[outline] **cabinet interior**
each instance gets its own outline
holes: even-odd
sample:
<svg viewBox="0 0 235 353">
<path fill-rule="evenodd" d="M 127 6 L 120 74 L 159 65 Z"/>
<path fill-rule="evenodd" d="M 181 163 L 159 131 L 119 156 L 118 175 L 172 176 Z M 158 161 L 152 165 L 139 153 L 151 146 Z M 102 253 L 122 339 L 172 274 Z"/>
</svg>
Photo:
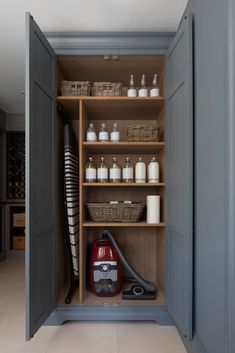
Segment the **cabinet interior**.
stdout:
<svg viewBox="0 0 235 353">
<path fill-rule="evenodd" d="M 119 56 L 118 60 L 105 60 L 103 56 L 59 56 L 57 73 L 58 87 L 58 101 L 64 111 L 66 118 L 70 120 L 76 134 L 79 147 L 80 189 L 80 223 L 79 227 L 80 247 L 80 263 L 79 267 L 80 277 L 79 287 L 73 298 L 71 305 L 134 305 L 164 305 L 165 271 L 164 196 L 165 176 L 164 121 L 164 56 Z M 117 241 L 127 259 L 144 278 L 157 284 L 158 290 L 156 301 L 121 300 L 121 294 L 111 297 L 99 298 L 90 292 L 87 272 L 89 265 L 89 254 L 92 241 L 100 237 L 103 229 L 109 229 Z M 125 158 L 130 157 L 132 164 L 135 164 L 140 155 L 147 165 L 152 157 L 156 156 L 160 166 L 160 179 L 161 185 L 97 185 L 93 184 L 87 185 L 84 181 L 84 166 L 89 156 L 92 156 L 97 164 L 102 155 L 109 164 L 114 156 L 118 158 L 119 164 L 123 165 Z M 89 219 L 85 206 L 87 202 L 119 200 L 145 201 L 146 195 L 157 194 L 161 196 L 161 225 L 149 225 L 145 223 L 146 217 L 145 212 L 140 222 L 132 225 L 112 224 L 93 224 Z M 57 271 L 58 301 L 59 305 L 64 305 L 64 300 L 67 289 L 68 265 L 64 235 L 63 171 L 63 124 L 60 114 L 57 118 L 58 132 L 57 136 L 58 156 L 57 211 L 58 215 L 57 238 Z M 61 97 L 61 80 L 98 81 L 123 82 L 123 98 L 83 97 Z M 160 143 L 128 143 L 127 136 L 127 128 L 129 124 L 146 123 L 151 123 L 156 120 L 161 129 Z M 125 97 L 131 74 L 133 73 L 136 87 L 139 83 L 144 72 L 146 76 L 146 85 L 150 88 L 154 74 L 158 73 L 160 93 L 161 97 L 145 99 L 129 99 Z M 87 127 L 92 121 L 95 125 L 97 131 L 102 121 L 106 123 L 109 130 L 116 121 L 121 134 L 121 143 L 87 143 L 85 138 Z M 132 286 L 128 283 L 127 288 Z"/>
</svg>

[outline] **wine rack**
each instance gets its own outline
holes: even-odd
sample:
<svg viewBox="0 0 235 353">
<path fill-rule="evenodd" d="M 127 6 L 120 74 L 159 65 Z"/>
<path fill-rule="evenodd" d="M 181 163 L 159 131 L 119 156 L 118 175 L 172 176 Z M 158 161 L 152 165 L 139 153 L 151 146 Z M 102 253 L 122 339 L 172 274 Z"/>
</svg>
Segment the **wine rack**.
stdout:
<svg viewBox="0 0 235 353">
<path fill-rule="evenodd" d="M 25 200 L 25 132 L 8 132 L 7 135 L 7 199 L 13 200 L 17 199 L 18 200 Z"/>
</svg>

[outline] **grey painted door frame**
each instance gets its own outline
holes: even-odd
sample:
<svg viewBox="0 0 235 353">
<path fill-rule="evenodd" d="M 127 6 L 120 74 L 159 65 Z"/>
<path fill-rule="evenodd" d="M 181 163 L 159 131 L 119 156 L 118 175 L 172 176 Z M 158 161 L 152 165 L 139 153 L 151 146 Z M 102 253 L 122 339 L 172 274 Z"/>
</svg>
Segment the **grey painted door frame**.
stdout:
<svg viewBox="0 0 235 353">
<path fill-rule="evenodd" d="M 56 202 L 55 173 L 55 131 L 56 99 L 56 55 L 39 28 L 31 15 L 26 12 L 26 254 L 26 338 L 30 339 L 38 329 L 45 321 L 56 306 L 56 268 L 55 264 Z"/>
<path fill-rule="evenodd" d="M 182 20 L 178 30 L 169 48 L 166 61 L 167 83 L 166 151 L 167 153 L 166 164 L 166 234 L 167 244 L 166 248 L 167 267 L 166 284 L 167 282 L 166 302 L 169 312 L 184 335 L 188 340 L 192 339 L 193 303 L 193 213 L 194 209 L 193 188 L 193 151 L 194 145 L 193 134 L 193 56 L 192 15 L 187 13 Z"/>
<path fill-rule="evenodd" d="M 55 51 L 57 55 L 128 55 L 132 56 L 143 55 L 160 55 L 165 56 L 171 42 L 174 37 L 174 33 L 159 33 L 149 32 L 145 33 L 133 32 L 129 33 L 121 32 L 105 33 L 98 32 L 94 33 L 45 33 L 45 35 Z M 133 312 L 133 307 L 117 308 L 89 307 L 70 307 L 58 306 L 46 321 L 45 325 L 56 325 L 61 324 L 67 320 L 153 320 L 162 325 L 171 325 L 173 322 L 168 312 L 166 307 L 150 307 L 152 308 L 141 307 L 137 308 Z"/>
<path fill-rule="evenodd" d="M 62 32 L 44 32 L 45 35 L 57 55 L 133 55 L 165 55 L 173 38 L 174 38 L 175 33 L 171 32 L 75 32 L 70 32 L 66 33 Z"/>
<path fill-rule="evenodd" d="M 227 240 L 226 238 L 228 252 L 227 263 L 227 276 L 226 280 L 227 294 L 227 304 L 226 311 L 227 320 L 226 324 L 227 332 L 227 353 L 233 353 L 235 350 L 235 334 L 234 336 L 235 328 L 235 4 L 233 0 L 227 0 L 227 7 L 226 11 L 227 21 L 227 30 L 226 35 L 227 39 L 225 52 L 227 64 L 226 69 L 226 78 L 227 86 L 225 89 L 227 100 L 227 109 L 226 113 L 227 117 L 226 136 L 227 134 L 226 143 L 227 155 L 226 164 L 227 173 L 226 204 L 226 208 Z"/>
</svg>

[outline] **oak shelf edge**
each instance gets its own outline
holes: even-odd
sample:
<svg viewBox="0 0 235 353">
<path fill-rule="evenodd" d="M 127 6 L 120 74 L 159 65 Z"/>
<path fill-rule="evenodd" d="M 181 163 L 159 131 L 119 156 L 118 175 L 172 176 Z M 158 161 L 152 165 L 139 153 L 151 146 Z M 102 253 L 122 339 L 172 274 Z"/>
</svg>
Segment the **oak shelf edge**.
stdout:
<svg viewBox="0 0 235 353">
<path fill-rule="evenodd" d="M 117 222 L 112 223 L 102 222 L 96 222 L 88 221 L 83 223 L 83 227 L 155 227 L 159 228 L 161 227 L 165 227 L 165 223 L 153 224 L 152 224 L 145 222 L 135 222 L 131 223 Z"/>
</svg>

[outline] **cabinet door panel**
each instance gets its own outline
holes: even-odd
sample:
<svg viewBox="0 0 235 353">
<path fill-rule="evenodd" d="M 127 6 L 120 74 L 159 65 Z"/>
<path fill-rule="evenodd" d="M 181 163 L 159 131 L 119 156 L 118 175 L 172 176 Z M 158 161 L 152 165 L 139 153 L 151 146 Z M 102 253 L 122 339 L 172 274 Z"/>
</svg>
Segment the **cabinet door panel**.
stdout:
<svg viewBox="0 0 235 353">
<path fill-rule="evenodd" d="M 170 46 L 167 56 L 167 165 L 167 193 L 166 220 L 167 226 L 166 230 L 167 240 L 167 306 L 169 311 L 182 333 L 189 339 L 191 339 L 192 333 L 192 252 L 193 227 L 193 121 L 192 82 L 192 20 L 190 14 L 184 18 L 174 39 Z"/>
<path fill-rule="evenodd" d="M 26 132 L 26 338 L 30 339 L 51 313 L 55 307 L 55 194 L 54 190 L 55 184 L 55 106 L 55 63 L 56 61 L 54 52 L 30 14 L 26 14 Z"/>
</svg>

